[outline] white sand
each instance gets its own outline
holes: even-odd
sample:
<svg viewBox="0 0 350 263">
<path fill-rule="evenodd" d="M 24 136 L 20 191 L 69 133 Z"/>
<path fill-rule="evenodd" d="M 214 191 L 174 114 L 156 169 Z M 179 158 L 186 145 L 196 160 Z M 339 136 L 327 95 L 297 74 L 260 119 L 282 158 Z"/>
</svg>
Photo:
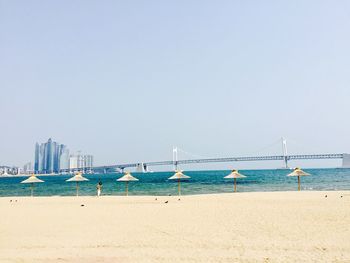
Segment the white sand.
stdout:
<svg viewBox="0 0 350 263">
<path fill-rule="evenodd" d="M 245 193 L 191 196 L 183 196 L 179 202 L 176 197 L 151 197 L 36 197 L 0 198 L 0 262 L 172 262 L 350 262 L 350 192 L 299 192 Z"/>
</svg>

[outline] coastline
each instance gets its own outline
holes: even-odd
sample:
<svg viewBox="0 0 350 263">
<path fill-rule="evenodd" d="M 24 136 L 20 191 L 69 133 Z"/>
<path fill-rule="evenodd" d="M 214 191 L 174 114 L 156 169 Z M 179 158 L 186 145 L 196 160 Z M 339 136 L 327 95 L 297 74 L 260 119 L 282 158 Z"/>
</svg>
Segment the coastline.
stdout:
<svg viewBox="0 0 350 263">
<path fill-rule="evenodd" d="M 19 200 L 19 199 L 27 201 L 38 199 L 47 200 L 58 198 L 86 200 L 92 199 L 93 201 L 95 198 L 100 199 L 125 199 L 130 201 L 134 201 L 134 199 L 144 199 L 146 200 L 150 198 L 150 202 L 154 198 L 178 198 L 182 199 L 185 198 L 190 200 L 197 197 L 203 197 L 204 199 L 212 197 L 222 197 L 240 195 L 245 195 L 249 196 L 258 195 L 266 195 L 268 196 L 276 194 L 284 194 L 288 195 L 291 194 L 295 197 L 298 197 L 292 193 L 297 194 L 302 197 L 302 196 L 307 195 L 308 197 L 325 194 L 333 194 L 345 197 L 349 196 L 350 199 L 350 190 L 345 189 L 318 190 L 309 190 L 305 189 L 300 191 L 294 190 L 259 191 L 249 192 L 235 192 L 209 193 L 187 194 L 183 194 L 179 197 L 177 194 L 171 195 L 153 195 L 141 194 L 143 195 L 131 194 L 125 197 L 125 192 L 121 192 L 120 194 L 102 194 L 98 197 L 95 192 L 91 195 L 81 195 L 77 196 L 73 195 L 58 195 L 42 196 L 36 195 L 32 196 L 28 195 L 22 196 L 0 196 L 0 201 L 5 199 L 12 200 Z"/>
<path fill-rule="evenodd" d="M 178 196 L 106 196 L 98 197 L 90 196 L 14 197 L 0 197 L 0 205 L 2 212 L 0 219 L 0 262 L 196 262 L 345 262 L 350 260 L 350 229 L 350 191 L 285 191 L 283 192 L 252 192 L 190 195 L 182 196 L 178 202 Z"/>
</svg>

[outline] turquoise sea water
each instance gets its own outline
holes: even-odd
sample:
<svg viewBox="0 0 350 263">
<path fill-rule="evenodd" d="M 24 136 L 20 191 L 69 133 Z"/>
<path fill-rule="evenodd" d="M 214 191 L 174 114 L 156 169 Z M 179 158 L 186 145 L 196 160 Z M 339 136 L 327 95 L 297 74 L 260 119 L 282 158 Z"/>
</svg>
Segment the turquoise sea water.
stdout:
<svg viewBox="0 0 350 263">
<path fill-rule="evenodd" d="M 248 177 L 237 180 L 237 188 L 238 192 L 284 191 L 297 190 L 297 177 L 286 177 L 290 170 L 240 170 L 241 173 Z M 183 195 L 193 194 L 222 193 L 232 192 L 233 188 L 233 180 L 223 179 L 230 171 L 217 170 L 219 171 L 184 171 L 184 173 L 192 178 L 181 183 Z M 301 184 L 302 190 L 350 190 L 350 169 L 304 169 L 312 175 L 301 178 Z M 155 172 L 153 173 L 131 173 L 140 180 L 139 181 L 129 183 L 129 195 L 177 195 L 177 182 L 167 180 L 174 172 Z M 94 175 L 83 175 L 91 181 L 80 183 L 80 195 L 96 195 L 96 185 L 100 179 L 103 184 L 102 195 L 124 195 L 125 187 L 125 183 L 121 182 L 115 182 L 117 178 L 121 177 L 121 174 L 96 174 Z M 64 181 L 72 176 L 70 175 L 59 175 L 55 176 L 37 176 L 46 183 L 35 184 L 34 196 L 64 196 L 75 195 L 75 183 Z M 30 195 L 30 186 L 27 184 L 19 184 L 25 177 L 0 177 L 0 196 L 23 196 Z"/>
</svg>

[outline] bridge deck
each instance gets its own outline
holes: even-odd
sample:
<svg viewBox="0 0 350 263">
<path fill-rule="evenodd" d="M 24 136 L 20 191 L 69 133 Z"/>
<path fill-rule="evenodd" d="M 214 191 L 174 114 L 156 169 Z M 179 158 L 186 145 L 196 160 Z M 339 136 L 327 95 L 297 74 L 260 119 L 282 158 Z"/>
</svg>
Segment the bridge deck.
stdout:
<svg viewBox="0 0 350 263">
<path fill-rule="evenodd" d="M 184 164 L 209 163 L 229 162 L 252 161 L 274 161 L 281 160 L 281 161 L 285 160 L 289 161 L 290 160 L 296 160 L 319 159 L 342 159 L 344 154 L 302 154 L 304 155 L 298 154 L 300 155 L 291 155 L 283 156 L 284 155 L 267 156 L 240 157 L 217 158 L 199 159 L 178 160 L 176 163 L 177 165 Z M 160 161 L 156 162 L 133 163 L 125 164 L 119 164 L 113 165 L 92 167 L 92 169 L 113 169 L 120 168 L 118 169 L 137 167 L 141 165 L 148 166 L 146 167 L 152 166 L 156 166 L 175 165 L 174 161 Z"/>
</svg>

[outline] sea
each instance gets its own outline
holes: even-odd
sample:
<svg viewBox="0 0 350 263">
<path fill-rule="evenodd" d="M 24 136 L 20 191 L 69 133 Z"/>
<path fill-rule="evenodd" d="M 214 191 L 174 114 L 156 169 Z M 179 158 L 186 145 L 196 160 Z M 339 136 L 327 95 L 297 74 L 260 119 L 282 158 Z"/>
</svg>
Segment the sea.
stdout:
<svg viewBox="0 0 350 263">
<path fill-rule="evenodd" d="M 237 179 L 237 192 L 243 192 L 286 191 L 292 191 L 297 190 L 297 177 L 286 177 L 292 170 L 280 169 L 272 170 L 240 170 L 239 172 L 247 177 L 245 178 Z M 208 171 L 182 171 L 191 178 L 181 182 L 181 191 L 182 195 L 206 194 L 219 193 L 228 193 L 233 192 L 233 180 L 222 178 L 231 172 L 228 170 L 212 170 Z M 310 191 L 325 190 L 350 190 L 350 169 L 338 168 L 332 169 L 304 169 L 312 175 L 301 177 L 301 189 Z M 132 173 L 139 181 L 129 183 L 129 195 L 150 195 L 154 196 L 177 195 L 177 181 L 168 180 L 168 178 L 174 174 L 174 172 L 153 172 L 151 173 Z M 92 196 L 96 195 L 96 185 L 100 180 L 103 186 L 102 191 L 102 195 L 125 195 L 125 183 L 116 181 L 122 174 L 114 173 L 112 174 L 86 174 L 83 176 L 89 179 L 89 181 L 79 183 L 79 195 L 86 196 Z M 34 193 L 35 196 L 72 196 L 76 194 L 75 182 L 65 182 L 73 175 L 52 175 L 40 176 L 37 177 L 46 182 L 35 184 Z M 27 177 L 0 177 L 0 196 L 30 196 L 30 185 L 19 183 Z"/>
</svg>

